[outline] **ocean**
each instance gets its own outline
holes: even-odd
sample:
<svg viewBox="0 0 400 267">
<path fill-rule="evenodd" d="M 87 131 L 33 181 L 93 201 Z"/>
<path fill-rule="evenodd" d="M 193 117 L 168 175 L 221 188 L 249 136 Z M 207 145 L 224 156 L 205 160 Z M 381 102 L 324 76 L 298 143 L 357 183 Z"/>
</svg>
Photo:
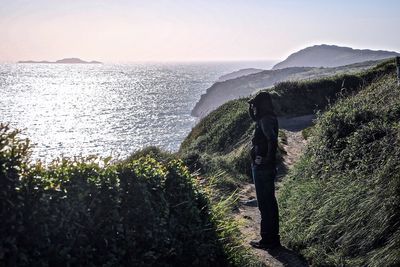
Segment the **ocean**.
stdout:
<svg viewBox="0 0 400 267">
<path fill-rule="evenodd" d="M 47 162 L 61 156 L 67 157 L 95 155 L 103 157 L 111 156 L 116 159 L 123 158 L 136 151 L 147 146 L 157 146 L 168 151 L 175 152 L 196 122 L 196 118 L 190 116 L 190 112 L 200 97 L 220 76 L 239 69 L 251 67 L 270 69 L 274 62 L 270 61 L 259 61 L 255 62 L 226 62 L 168 63 L 104 64 L 83 65 L 77 64 L 0 64 L 0 123 L 7 123 L 13 128 L 22 129 L 22 136 L 30 139 L 32 144 L 32 159 Z"/>
</svg>

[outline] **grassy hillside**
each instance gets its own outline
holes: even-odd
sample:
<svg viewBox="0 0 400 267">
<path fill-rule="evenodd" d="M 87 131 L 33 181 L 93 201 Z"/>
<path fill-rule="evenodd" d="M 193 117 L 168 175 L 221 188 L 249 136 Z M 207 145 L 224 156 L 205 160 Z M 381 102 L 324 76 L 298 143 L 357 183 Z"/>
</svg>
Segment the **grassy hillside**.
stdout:
<svg viewBox="0 0 400 267">
<path fill-rule="evenodd" d="M 253 129 L 253 123 L 248 114 L 247 97 L 228 102 L 206 116 L 195 126 L 181 145 L 180 154 L 193 170 L 200 169 L 204 173 L 216 173 L 223 172 L 220 182 L 232 189 L 236 188 L 237 183 L 247 179 L 250 173 L 250 163 L 249 152 Z M 327 78 L 305 81 L 283 82 L 267 90 L 271 93 L 276 113 L 280 116 L 295 116 L 315 113 L 319 110 L 324 110 L 329 104 L 333 103 L 339 98 L 354 94 L 362 88 L 382 76 L 395 71 L 394 60 L 389 60 L 369 70 L 354 74 L 337 75 Z M 279 160 L 284 152 L 281 148 L 277 156 Z M 285 136 L 280 133 L 281 143 Z"/>
<path fill-rule="evenodd" d="M 39 162 L 33 164 L 29 162 L 29 142 L 19 138 L 19 133 L 0 123 L 0 266 L 199 266 L 246 266 L 251 263 L 237 240 L 237 226 L 225 213 L 230 210 L 232 199 L 226 198 L 218 202 L 214 201 L 212 187 L 205 185 L 201 186 L 179 159 L 154 148 L 150 148 L 139 152 L 123 162 L 110 163 L 110 159 L 87 158 L 63 159 L 56 160 L 46 168 Z"/>
<path fill-rule="evenodd" d="M 334 76 L 326 78 L 304 81 L 281 82 L 272 88 L 267 90 L 272 94 L 273 102 L 277 115 L 282 116 L 290 116 L 310 114 L 323 109 L 328 105 L 332 103 L 339 97 L 350 95 L 357 92 L 361 88 L 369 84 L 373 81 L 382 76 L 394 72 L 395 68 L 394 60 L 390 60 L 376 66 L 370 70 L 351 75 L 347 74 Z M 181 145 L 180 151 L 196 150 L 197 151 L 211 153 L 226 153 L 231 151 L 242 139 L 251 123 L 250 119 L 247 112 L 248 107 L 247 102 L 248 98 L 243 98 L 230 101 L 211 113 L 200 121 L 192 130 Z"/>
<path fill-rule="evenodd" d="M 395 72 L 396 68 L 393 58 L 380 64 L 369 70 L 353 74 L 347 74 L 337 75 L 326 78 L 305 81 L 283 82 L 278 84 L 269 90 L 272 94 L 274 106 L 278 115 L 303 115 L 312 113 L 318 110 L 324 110 L 328 105 L 333 103 L 340 97 L 345 97 L 356 93 L 362 88 L 379 78 L 387 74 Z"/>
<path fill-rule="evenodd" d="M 279 194 L 282 228 L 282 235 L 286 244 L 302 253 L 309 261 L 318 266 L 400 266 L 400 212 L 399 208 L 400 198 L 400 88 L 396 84 L 394 75 L 386 75 L 356 95 L 339 101 L 319 118 L 317 125 L 312 129 L 312 135 L 308 149 L 284 183 Z"/>
<path fill-rule="evenodd" d="M 281 214 L 282 234 L 285 244 L 298 251 L 316 266 L 395 266 L 400 264 L 400 259 L 398 255 L 400 240 L 400 214 L 398 208 L 400 201 L 400 134 L 400 90 L 394 78 L 395 69 L 394 60 L 389 60 L 368 71 L 353 75 L 341 75 L 323 79 L 298 82 L 283 82 L 268 90 L 273 94 L 273 102 L 278 115 L 293 116 L 321 111 L 317 126 L 307 130 L 304 134 L 310 138 L 310 145 L 307 151 L 280 189 L 279 196 Z M 232 190 L 246 178 L 250 165 L 248 154 L 253 127 L 252 122 L 247 114 L 247 99 L 238 99 L 227 103 L 208 115 L 196 125 L 181 146 L 180 153 L 188 164 L 202 171 L 206 176 L 210 173 L 223 172 L 220 176 L 222 186 L 231 185 Z"/>
<path fill-rule="evenodd" d="M 251 160 L 248 152 L 250 148 L 250 144 L 253 128 L 253 123 L 248 114 L 248 108 L 247 99 L 238 99 L 225 104 L 201 120 L 182 143 L 179 153 L 192 171 L 199 171 L 201 175 L 210 176 L 218 176 L 216 183 L 220 188 L 225 189 L 231 192 L 237 189 L 238 184 L 249 179 L 250 171 L 250 164 Z"/>
</svg>

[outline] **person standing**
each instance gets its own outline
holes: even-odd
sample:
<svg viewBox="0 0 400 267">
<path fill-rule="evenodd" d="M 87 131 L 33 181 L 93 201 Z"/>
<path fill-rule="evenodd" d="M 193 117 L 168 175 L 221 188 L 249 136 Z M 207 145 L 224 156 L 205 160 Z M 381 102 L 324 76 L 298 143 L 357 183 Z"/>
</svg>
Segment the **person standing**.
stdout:
<svg viewBox="0 0 400 267">
<path fill-rule="evenodd" d="M 255 186 L 257 201 L 261 216 L 261 225 L 260 230 L 261 240 L 254 240 L 250 242 L 253 247 L 263 249 L 272 249 L 280 247 L 279 222 L 279 215 L 277 201 L 275 195 L 276 161 L 276 155 L 278 144 L 278 123 L 277 118 L 274 112 L 271 97 L 268 92 L 261 92 L 249 101 L 249 114 L 256 123 L 251 152 L 252 162 L 252 175 Z"/>
</svg>

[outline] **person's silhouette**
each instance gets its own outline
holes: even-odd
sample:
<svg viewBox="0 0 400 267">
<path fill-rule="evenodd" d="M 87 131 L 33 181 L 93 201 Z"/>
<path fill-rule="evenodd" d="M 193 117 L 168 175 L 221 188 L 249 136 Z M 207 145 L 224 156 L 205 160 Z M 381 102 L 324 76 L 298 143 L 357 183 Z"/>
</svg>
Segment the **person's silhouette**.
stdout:
<svg viewBox="0 0 400 267">
<path fill-rule="evenodd" d="M 271 249 L 280 247 L 279 224 L 279 218 L 278 207 L 275 195 L 276 159 L 276 154 L 278 142 L 278 122 L 275 114 L 273 108 L 271 97 L 268 92 L 261 92 L 249 101 L 249 114 L 256 123 L 251 152 L 252 160 L 252 175 L 255 186 L 258 205 L 261 215 L 261 240 L 256 240 L 249 242 L 253 247 L 265 249 Z"/>
</svg>

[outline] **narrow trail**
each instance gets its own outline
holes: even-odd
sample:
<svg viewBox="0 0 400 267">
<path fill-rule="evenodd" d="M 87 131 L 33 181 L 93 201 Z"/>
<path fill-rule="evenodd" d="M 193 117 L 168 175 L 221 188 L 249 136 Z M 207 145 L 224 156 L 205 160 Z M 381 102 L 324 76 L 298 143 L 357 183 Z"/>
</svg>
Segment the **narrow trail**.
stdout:
<svg viewBox="0 0 400 267">
<path fill-rule="evenodd" d="M 311 115 L 304 116 L 291 118 L 280 118 L 279 121 L 280 129 L 285 132 L 287 139 L 287 144 L 284 145 L 284 148 L 287 153 L 284 157 L 284 162 L 285 170 L 278 171 L 278 179 L 283 180 L 287 172 L 297 161 L 303 152 L 307 142 L 302 135 L 302 130 L 312 125 L 315 116 Z M 268 251 L 256 249 L 251 249 L 265 266 L 277 267 L 286 266 L 300 267 L 308 265 L 300 256 L 293 251 L 292 251 L 284 247 L 275 251 Z M 241 231 L 244 237 L 245 237 L 243 241 L 245 246 L 250 247 L 249 242 L 252 240 L 260 238 L 259 234 L 260 228 L 260 214 L 257 206 L 251 206 L 240 204 L 238 213 L 235 218 L 244 222 Z M 250 200 L 255 199 L 256 197 L 254 184 L 248 183 L 243 186 L 239 193 L 240 203 Z M 276 187 L 279 188 L 279 182 Z M 275 193 L 279 194 L 279 190 Z"/>
</svg>

